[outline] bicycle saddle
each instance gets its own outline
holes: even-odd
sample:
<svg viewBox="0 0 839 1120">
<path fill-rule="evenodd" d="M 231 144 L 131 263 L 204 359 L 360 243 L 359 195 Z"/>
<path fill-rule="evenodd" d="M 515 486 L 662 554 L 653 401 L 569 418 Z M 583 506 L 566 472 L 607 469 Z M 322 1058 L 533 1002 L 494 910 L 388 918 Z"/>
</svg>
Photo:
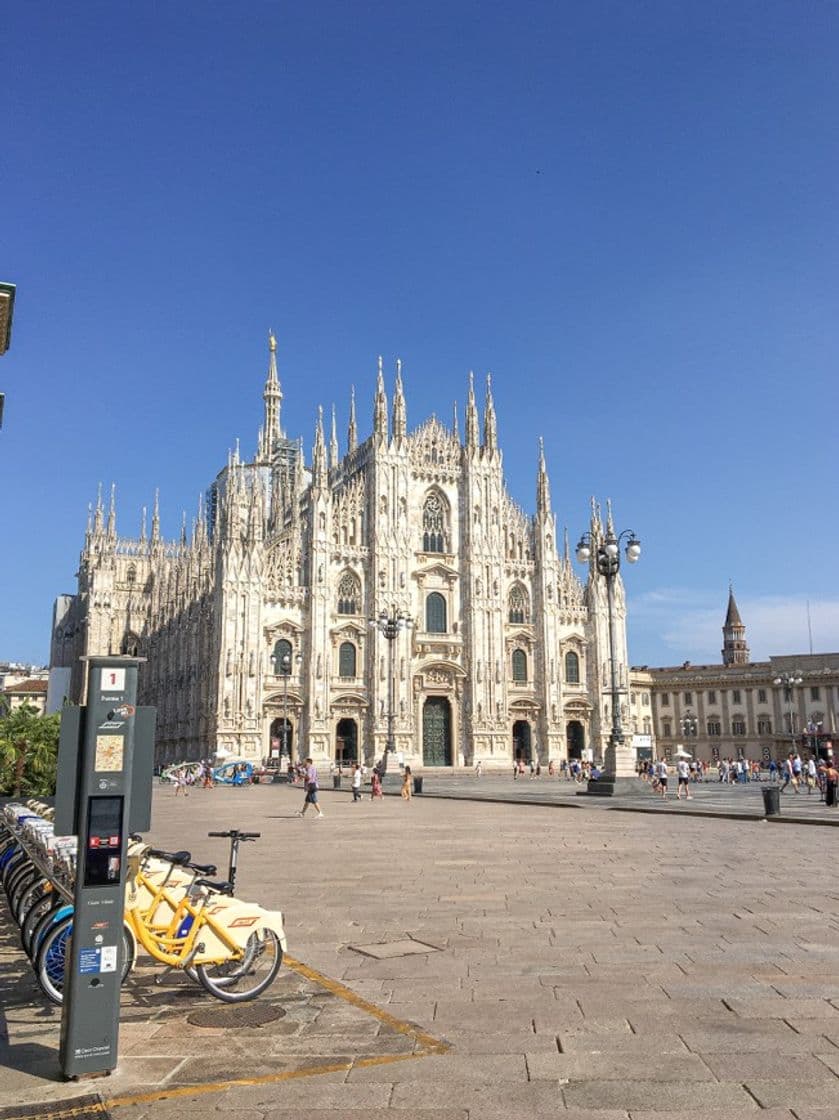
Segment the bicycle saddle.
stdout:
<svg viewBox="0 0 839 1120">
<path fill-rule="evenodd" d="M 214 881 L 204 878 L 196 880 L 196 886 L 204 886 L 217 893 L 232 894 L 233 888 L 233 884 L 228 881 Z"/>
<path fill-rule="evenodd" d="M 191 852 L 182 850 L 175 852 L 169 852 L 158 849 L 149 849 L 148 853 L 151 857 L 165 860 L 173 864 L 181 866 L 185 866 L 189 864 L 191 860 Z"/>
<path fill-rule="evenodd" d="M 216 874 L 217 870 L 217 866 L 212 864 L 205 864 L 203 865 L 192 862 L 188 865 L 190 869 L 198 872 L 205 876 L 211 876 Z"/>
</svg>

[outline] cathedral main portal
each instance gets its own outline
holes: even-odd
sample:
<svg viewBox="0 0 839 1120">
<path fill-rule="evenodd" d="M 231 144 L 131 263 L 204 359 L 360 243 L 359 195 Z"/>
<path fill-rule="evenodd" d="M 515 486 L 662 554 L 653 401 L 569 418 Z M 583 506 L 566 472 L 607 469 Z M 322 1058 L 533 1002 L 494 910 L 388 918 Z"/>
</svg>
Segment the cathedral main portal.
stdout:
<svg viewBox="0 0 839 1120">
<path fill-rule="evenodd" d="M 423 708 L 423 766 L 453 766 L 451 703 L 444 697 L 430 697 L 425 700 Z"/>
</svg>

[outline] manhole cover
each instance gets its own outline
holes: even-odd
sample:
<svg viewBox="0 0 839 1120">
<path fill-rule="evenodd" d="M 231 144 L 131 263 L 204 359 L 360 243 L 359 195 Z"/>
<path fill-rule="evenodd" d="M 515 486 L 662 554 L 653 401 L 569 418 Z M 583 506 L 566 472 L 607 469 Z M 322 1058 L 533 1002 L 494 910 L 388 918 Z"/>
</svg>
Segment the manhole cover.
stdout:
<svg viewBox="0 0 839 1120">
<path fill-rule="evenodd" d="M 0 1120 L 109 1120 L 112 1115 L 98 1095 L 88 1095 L 69 1100 L 47 1102 L 40 1104 L 19 1105 L 0 1109 Z"/>
<path fill-rule="evenodd" d="M 258 1004 L 236 1005 L 204 1008 L 190 1013 L 187 1017 L 187 1022 L 195 1026 L 209 1028 L 232 1028 L 259 1027 L 286 1016 L 285 1010 L 275 1005 Z"/>
<path fill-rule="evenodd" d="M 349 949 L 358 953 L 381 960 L 410 955 L 423 954 L 440 951 L 438 947 L 421 942 L 412 938 L 408 938 L 391 942 L 366 945 L 349 945 Z"/>
</svg>

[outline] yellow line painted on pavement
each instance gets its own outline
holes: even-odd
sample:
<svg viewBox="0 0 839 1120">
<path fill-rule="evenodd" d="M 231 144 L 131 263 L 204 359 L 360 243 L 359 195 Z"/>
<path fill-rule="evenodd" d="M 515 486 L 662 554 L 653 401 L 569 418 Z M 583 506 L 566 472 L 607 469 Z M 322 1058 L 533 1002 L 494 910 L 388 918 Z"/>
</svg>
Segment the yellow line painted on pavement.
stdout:
<svg viewBox="0 0 839 1120">
<path fill-rule="evenodd" d="M 337 1063 L 326 1064 L 273 1074 L 262 1075 L 252 1078 L 233 1079 L 212 1083 L 189 1085 L 108 1099 L 107 1104 L 109 1108 L 187 1097 L 239 1087 L 248 1087 L 278 1083 L 334 1072 L 348 1072 L 353 1069 L 364 1068 L 427 1057 L 430 1051 L 418 1051 L 411 1054 L 385 1055 Z"/>
<path fill-rule="evenodd" d="M 335 1072 L 348 1072 L 353 1069 L 372 1067 L 421 1058 L 432 1055 L 442 1055 L 452 1048 L 449 1044 L 436 1038 L 412 1024 L 398 1019 L 383 1009 L 365 999 L 340 982 L 330 978 L 286 954 L 282 960 L 290 969 L 378 1020 L 395 1031 L 412 1038 L 422 1047 L 412 1054 L 390 1054 L 304 1067 L 300 1069 L 248 1078 L 240 1078 L 202 1084 L 188 1085 L 112 1098 L 106 1101 L 108 1109 L 162 1100 L 175 1099 L 240 1087 L 274 1084 Z"/>
<path fill-rule="evenodd" d="M 75 1117 L 98 1113 L 107 1115 L 107 1106 L 101 1102 L 92 1102 L 83 1106 L 69 1106 L 61 1107 L 60 1102 L 55 1102 L 55 1109 L 47 1112 L 43 1112 L 43 1105 L 32 1105 L 40 1110 L 25 1116 L 21 1115 L 16 1116 L 14 1120 L 71 1120 Z"/>
<path fill-rule="evenodd" d="M 450 1049 L 450 1045 L 437 1039 L 413 1025 L 396 1018 L 383 1009 L 365 999 L 340 982 L 325 976 L 316 970 L 286 955 L 283 962 L 290 968 L 354 1006 L 378 1019 L 395 1031 L 414 1038 L 432 1053 L 444 1053 Z"/>
</svg>

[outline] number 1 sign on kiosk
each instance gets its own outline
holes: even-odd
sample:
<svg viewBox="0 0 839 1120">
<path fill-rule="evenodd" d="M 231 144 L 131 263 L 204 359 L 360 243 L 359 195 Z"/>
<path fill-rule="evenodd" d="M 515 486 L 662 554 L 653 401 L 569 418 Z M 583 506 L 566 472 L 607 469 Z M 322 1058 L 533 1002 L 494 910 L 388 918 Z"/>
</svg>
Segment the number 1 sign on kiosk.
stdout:
<svg viewBox="0 0 839 1120">
<path fill-rule="evenodd" d="M 100 691 L 103 693 L 120 693 L 125 691 L 126 677 L 126 672 L 125 668 L 109 668 L 102 670 L 100 685 Z"/>
</svg>

